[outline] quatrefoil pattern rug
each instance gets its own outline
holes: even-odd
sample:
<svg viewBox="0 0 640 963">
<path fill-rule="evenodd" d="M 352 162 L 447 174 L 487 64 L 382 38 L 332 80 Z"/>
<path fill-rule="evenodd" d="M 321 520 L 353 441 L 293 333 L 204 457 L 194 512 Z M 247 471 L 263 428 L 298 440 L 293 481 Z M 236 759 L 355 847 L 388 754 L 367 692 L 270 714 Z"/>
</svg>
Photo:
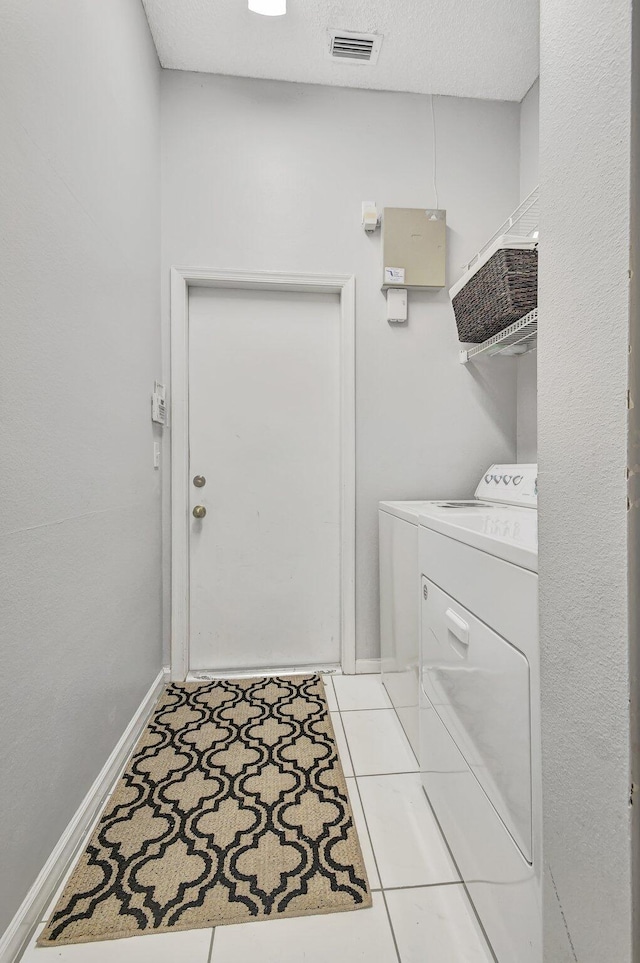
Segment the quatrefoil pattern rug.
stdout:
<svg viewBox="0 0 640 963">
<path fill-rule="evenodd" d="M 166 688 L 133 755 L 37 943 L 46 947 L 266 919 L 354 910 L 372 905 L 369 887 L 320 676 L 314 675 L 172 684 Z"/>
</svg>

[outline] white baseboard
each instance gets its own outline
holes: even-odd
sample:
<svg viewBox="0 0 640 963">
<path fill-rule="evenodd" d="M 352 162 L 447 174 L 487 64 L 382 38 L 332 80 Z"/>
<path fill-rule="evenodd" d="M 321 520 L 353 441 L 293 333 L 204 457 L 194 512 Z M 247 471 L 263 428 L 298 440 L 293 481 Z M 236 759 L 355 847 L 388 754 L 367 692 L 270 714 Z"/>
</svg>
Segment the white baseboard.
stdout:
<svg viewBox="0 0 640 963">
<path fill-rule="evenodd" d="M 119 774 L 146 724 L 167 677 L 167 669 L 163 668 L 154 681 L 129 724 L 104 765 L 58 842 L 5 932 L 0 939 L 0 963 L 13 963 L 17 960 L 34 928 L 38 924 L 70 864 L 77 854 L 77 850 L 84 834 L 95 818 L 106 794 Z"/>
<path fill-rule="evenodd" d="M 379 659 L 360 659 L 356 660 L 356 674 L 369 674 L 374 673 L 379 674 L 381 671 L 381 660 Z"/>
<path fill-rule="evenodd" d="M 287 675 L 312 674 L 339 674 L 343 671 L 338 663 L 324 663 L 301 666 L 269 667 L 260 667 L 245 669 L 207 670 L 206 669 L 189 671 L 186 678 L 186 682 L 198 682 L 213 681 L 219 679 L 250 678 L 255 677 L 267 677 Z"/>
</svg>

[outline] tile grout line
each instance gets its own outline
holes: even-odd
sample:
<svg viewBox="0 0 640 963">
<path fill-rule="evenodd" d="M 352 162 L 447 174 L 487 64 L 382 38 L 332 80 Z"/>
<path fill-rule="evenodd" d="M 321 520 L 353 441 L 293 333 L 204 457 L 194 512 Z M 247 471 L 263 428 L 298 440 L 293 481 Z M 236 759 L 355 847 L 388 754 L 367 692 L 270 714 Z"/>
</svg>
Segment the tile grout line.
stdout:
<svg viewBox="0 0 640 963">
<path fill-rule="evenodd" d="M 354 779 L 357 792 L 370 845 L 373 858 L 381 888 L 375 891 L 381 893 L 382 898 L 395 950 L 398 963 L 402 963 L 399 949 L 385 894 L 381 873 L 368 824 L 365 810 L 360 791 L 358 778 L 355 774 L 355 769 L 353 765 L 353 761 L 346 731 L 343 725 L 343 729 L 351 766 L 354 772 Z"/>
<path fill-rule="evenodd" d="M 475 917 L 492 959 L 497 963 L 497 958 L 484 926 L 481 920 L 465 881 L 450 846 L 427 792 L 423 785 L 422 789 L 427 802 L 440 833 L 445 846 L 449 854 L 456 871 L 459 877 L 459 881 L 467 898 L 468 906 Z"/>
<path fill-rule="evenodd" d="M 414 884 L 403 886 L 392 886 L 384 887 L 384 892 L 391 892 L 431 888 L 438 888 L 444 886 L 460 886 L 464 887 L 462 880 L 450 880 L 445 882 L 429 883 Z"/>
<path fill-rule="evenodd" d="M 448 885 L 460 885 L 462 880 L 456 880 L 444 882 L 419 884 L 402 886 L 391 886 L 385 887 L 382 882 L 382 878 L 371 835 L 369 829 L 365 810 L 360 791 L 359 782 L 359 777 L 354 777 L 359 798 L 375 864 L 380 884 L 380 889 L 372 889 L 372 892 L 380 892 L 384 895 L 387 891 L 391 892 L 398 891 L 418 889 Z M 393 930 L 388 909 L 387 906 L 387 915 L 389 916 L 390 924 Z M 400 775 L 395 773 L 389 775 Z M 387 905 L 385 898 L 385 907 Z"/>
<path fill-rule="evenodd" d="M 338 715 L 340 720 L 340 724 L 344 736 L 344 740 L 347 750 L 348 757 L 352 772 L 352 777 L 356 780 L 356 775 L 348 739 L 342 720 L 342 715 L 340 711 L 338 711 Z M 338 752 L 339 757 L 339 751 L 337 742 L 336 738 L 336 749 Z M 358 795 L 360 799 L 360 797 L 358 790 Z M 343 774 L 344 776 L 344 769 Z"/>
<path fill-rule="evenodd" d="M 382 891 L 383 887 L 382 879 L 380 869 L 374 847 L 373 842 L 369 828 L 367 819 L 358 783 L 358 779 L 354 775 L 354 780 L 357 793 L 369 842 L 380 886 L 380 891 Z M 355 817 L 354 819 L 354 828 L 355 826 Z"/>
<path fill-rule="evenodd" d="M 359 802 L 362 812 L 366 830 L 376 871 L 380 885 L 380 891 L 382 891 L 382 881 L 380 871 L 371 836 L 358 783 L 358 779 L 356 775 L 348 739 L 346 732 L 342 723 L 341 713 L 339 711 L 340 721 L 344 735 L 348 754 Z M 354 829 L 355 827 L 355 816 L 354 818 Z"/>
<path fill-rule="evenodd" d="M 398 963 L 402 963 L 402 962 L 398 945 L 395 932 L 392 921 L 387 902 L 385 892 L 383 889 L 382 894 L 383 900 L 387 917 L 389 924 L 393 942 L 396 952 Z"/>
<path fill-rule="evenodd" d="M 392 892 L 435 887 L 440 886 L 461 886 L 466 893 L 466 888 L 461 878 L 443 883 L 437 883 L 399 887 L 384 887 L 372 839 L 360 790 L 359 779 L 374 776 L 413 774 L 417 771 L 409 773 L 391 773 L 369 774 L 365 777 L 356 775 L 346 729 L 343 725 L 344 734 L 351 765 L 354 772 L 354 777 L 359 799 L 375 865 L 380 882 L 381 889 L 371 891 L 381 893 L 396 953 L 398 963 L 402 963 L 401 957 L 395 932 L 385 892 Z M 373 711 L 371 710 L 343 710 L 339 709 L 340 723 L 343 711 Z M 438 823 L 437 825 L 442 836 L 442 831 Z M 460 876 L 456 863 L 454 865 Z M 449 849 L 445 839 L 445 846 Z"/>
<path fill-rule="evenodd" d="M 213 948 L 215 933 L 215 926 L 212 929 L 207 960 L 207 963 L 212 963 L 213 955 Z"/>
<path fill-rule="evenodd" d="M 331 677 L 329 678 L 330 685 L 325 682 L 325 689 L 330 689 L 332 695 L 333 703 L 335 704 L 335 708 L 331 708 L 329 697 L 328 699 L 327 694 L 325 691 L 325 699 L 327 706 L 328 712 L 339 712 L 339 706 L 336 693 L 335 686 Z"/>
<path fill-rule="evenodd" d="M 418 884 L 395 887 L 385 887 L 380 876 L 380 880 L 383 891 L 387 890 L 390 891 L 448 885 L 462 885 L 465 891 L 469 895 L 447 840 L 437 819 L 434 812 L 425 790 L 422 785 L 422 791 L 435 821 L 438 832 L 445 847 L 452 861 L 455 870 L 459 879 L 442 882 Z M 368 774 L 364 776 L 360 776 L 356 777 L 356 784 L 358 788 L 359 795 L 368 831 L 368 825 L 359 787 L 359 779 L 364 778 L 377 778 L 386 776 L 409 775 L 420 775 L 416 772 L 411 772 L 407 773 L 388 773 L 373 775 Z M 372 835 L 369 833 L 370 841 Z"/>
<path fill-rule="evenodd" d="M 376 870 L 380 884 L 380 892 L 382 892 L 384 900 L 384 888 L 381 874 L 367 819 L 358 781 L 360 777 L 356 775 L 353 759 L 346 730 L 342 722 L 342 713 L 340 710 L 339 714 L 351 766 L 365 825 Z M 400 959 L 393 929 L 387 907 L 387 914 L 391 928 L 394 941 L 398 955 L 398 960 Z M 388 906 L 385 899 L 385 908 Z"/>
<path fill-rule="evenodd" d="M 402 963 L 394 930 L 385 896 L 380 869 L 373 844 L 359 787 L 358 779 L 354 774 L 354 780 L 357 793 L 370 846 L 373 859 L 380 884 L 380 890 L 371 890 L 371 893 L 380 891 L 385 908 L 385 911 L 389 925 L 398 963 Z M 345 730 L 345 739 L 352 767 L 353 769 L 353 763 L 349 746 Z M 354 828 L 355 826 L 355 817 L 354 819 Z"/>
<path fill-rule="evenodd" d="M 353 709 L 343 709 L 340 703 L 337 689 L 334 682 L 333 688 L 336 699 L 336 703 L 338 704 L 338 711 L 342 712 L 365 711 L 377 711 L 390 710 L 395 711 L 393 706 L 384 688 L 383 691 L 389 702 L 388 706 L 365 707 L 357 707 Z M 379 678 L 378 673 L 366 673 L 359 677 L 363 677 L 373 675 Z M 351 678 L 348 676 L 342 676 L 342 678 Z"/>
<path fill-rule="evenodd" d="M 411 775 L 420 775 L 419 770 L 415 770 L 374 773 L 367 773 L 356 775 L 354 770 L 354 777 L 359 778 L 375 778 L 388 776 Z"/>
<path fill-rule="evenodd" d="M 360 712 L 383 711 L 388 711 L 393 712 L 397 715 L 393 706 L 378 706 L 376 707 L 369 707 L 365 708 L 361 707 L 350 709 L 340 709 L 339 712 Z"/>
</svg>

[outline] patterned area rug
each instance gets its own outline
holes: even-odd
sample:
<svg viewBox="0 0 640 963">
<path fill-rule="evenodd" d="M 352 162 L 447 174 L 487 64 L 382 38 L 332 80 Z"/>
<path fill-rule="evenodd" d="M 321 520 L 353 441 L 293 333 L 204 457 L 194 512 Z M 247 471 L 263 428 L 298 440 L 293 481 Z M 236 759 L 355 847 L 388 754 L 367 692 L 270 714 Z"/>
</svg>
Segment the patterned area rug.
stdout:
<svg viewBox="0 0 640 963">
<path fill-rule="evenodd" d="M 166 688 L 138 745 L 37 943 L 42 946 L 95 941 L 265 919 L 344 911 L 371 906 L 371 897 L 321 680 L 317 675 L 172 684 Z"/>
</svg>

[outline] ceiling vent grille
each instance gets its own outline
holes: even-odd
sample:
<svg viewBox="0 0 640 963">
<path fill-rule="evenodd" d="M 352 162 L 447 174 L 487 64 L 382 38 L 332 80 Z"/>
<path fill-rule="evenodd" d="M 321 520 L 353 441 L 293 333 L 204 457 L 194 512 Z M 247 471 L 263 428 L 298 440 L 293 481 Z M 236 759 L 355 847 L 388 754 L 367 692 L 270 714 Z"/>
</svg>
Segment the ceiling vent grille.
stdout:
<svg viewBox="0 0 640 963">
<path fill-rule="evenodd" d="M 378 59 L 382 39 L 381 35 L 369 34 L 361 34 L 344 31 L 333 30 L 329 32 L 330 44 L 329 51 L 332 59 L 354 63 L 365 64 L 375 64 Z"/>
</svg>

